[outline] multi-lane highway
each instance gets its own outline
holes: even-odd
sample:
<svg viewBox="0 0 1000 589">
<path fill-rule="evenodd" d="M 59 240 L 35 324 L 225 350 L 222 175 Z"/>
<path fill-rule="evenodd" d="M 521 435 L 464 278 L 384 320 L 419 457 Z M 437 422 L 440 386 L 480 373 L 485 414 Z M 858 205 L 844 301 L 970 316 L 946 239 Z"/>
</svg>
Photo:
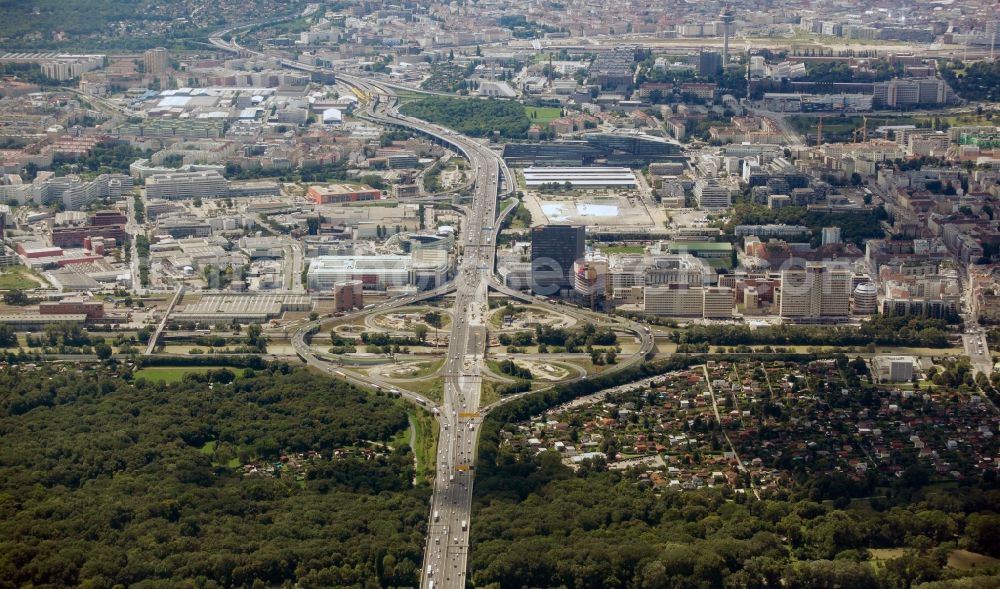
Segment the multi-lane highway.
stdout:
<svg viewBox="0 0 1000 589">
<path fill-rule="evenodd" d="M 460 588 L 466 586 L 474 463 L 480 416 L 481 377 L 487 341 L 488 286 L 494 263 L 495 219 L 501 172 L 499 158 L 486 147 L 448 130 L 397 114 L 394 100 L 386 98 L 384 107 L 379 103 L 370 111 L 373 118 L 387 124 L 401 124 L 444 138 L 460 150 L 470 161 L 475 184 L 472 203 L 466 215 L 460 245 L 463 254 L 455 278 L 456 296 L 448 350 L 444 367 L 445 382 L 444 395 L 440 410 L 440 430 L 431 513 L 422 572 L 422 587 Z"/>
<path fill-rule="evenodd" d="M 445 128 L 402 115 L 396 109 L 396 101 L 389 93 L 365 80 L 342 75 L 338 77 L 368 99 L 366 117 L 376 122 L 414 129 L 450 146 L 469 160 L 474 183 L 471 205 L 466 209 L 459 247 L 462 254 L 455 278 L 451 284 L 456 293 L 448 349 L 443 370 L 445 382 L 442 403 L 436 407 L 440 425 L 435 477 L 422 573 L 422 587 L 457 588 L 466 587 L 474 464 L 481 415 L 479 411 L 482 373 L 487 342 L 488 290 L 494 264 L 496 227 L 496 207 L 504 172 L 508 173 L 501 160 L 487 147 Z M 305 345 L 301 330 L 293 339 L 297 350 Z M 427 400 L 416 396 L 421 404 L 427 404 Z"/>
<path fill-rule="evenodd" d="M 461 257 L 454 280 L 445 286 L 417 295 L 386 302 L 358 313 L 388 310 L 455 291 L 452 323 L 443 374 L 445 381 L 443 399 L 439 405 L 421 395 L 395 387 L 388 387 L 369 376 L 365 381 L 326 361 L 308 345 L 308 335 L 323 325 L 323 320 L 302 324 L 293 336 L 292 342 L 299 356 L 307 363 L 356 384 L 386 388 L 435 411 L 439 419 L 440 429 L 427 539 L 421 575 L 421 586 L 427 588 L 464 588 L 467 584 L 467 565 L 475 455 L 483 412 L 480 407 L 481 379 L 488 342 L 488 293 L 490 288 L 512 297 L 543 305 L 549 304 L 504 287 L 494 276 L 496 238 L 499 230 L 496 208 L 499 198 L 510 195 L 513 185 L 511 173 L 502 159 L 487 146 L 444 127 L 400 114 L 389 85 L 337 72 L 337 80 L 348 85 L 365 101 L 365 112 L 356 114 L 383 125 L 404 127 L 421 133 L 451 148 L 471 162 L 472 202 L 468 207 L 460 207 L 464 220 L 459 245 Z M 639 360 L 653 348 L 653 339 L 646 328 L 620 319 L 621 327 L 633 332 L 641 342 L 641 350 L 629 361 L 623 362 L 619 369 Z M 223 41 L 221 33 L 213 36 L 212 43 L 223 50 L 251 53 L 234 41 Z M 284 65 L 308 71 L 318 70 L 314 66 L 283 60 Z M 513 207 L 509 205 L 502 213 L 509 213 Z M 504 398 L 508 402 L 521 395 Z"/>
<path fill-rule="evenodd" d="M 460 588 L 466 586 L 475 455 L 483 412 L 480 407 L 481 380 L 488 335 L 487 322 L 489 289 L 537 304 L 545 304 L 503 286 L 494 277 L 496 235 L 499 229 L 496 208 L 499 197 L 510 193 L 510 183 L 501 191 L 502 182 L 512 177 L 504 162 L 488 147 L 445 128 L 399 114 L 394 97 L 379 86 L 360 78 L 338 75 L 339 80 L 354 87 L 360 95 L 368 98 L 366 117 L 381 124 L 408 127 L 447 144 L 469 160 L 474 181 L 473 201 L 469 207 L 463 207 L 464 224 L 459 242 L 462 255 L 455 279 L 450 284 L 456 293 L 447 355 L 443 370 L 445 381 L 443 401 L 435 408 L 440 425 L 436 470 L 422 573 L 422 586 L 426 588 Z M 621 327 L 633 332 L 641 342 L 640 352 L 622 364 L 623 368 L 653 349 L 653 339 L 646 328 L 620 319 Z M 308 363 L 325 364 L 308 351 L 301 330 L 292 341 Z M 406 390 L 400 393 L 426 406 L 429 401 Z M 383 309 L 413 302 L 405 299 L 384 304 Z M 351 381 L 350 376 L 327 365 L 323 368 Z M 504 398 L 505 403 L 522 395 Z M 511 205 L 503 213 L 510 213 Z"/>
</svg>

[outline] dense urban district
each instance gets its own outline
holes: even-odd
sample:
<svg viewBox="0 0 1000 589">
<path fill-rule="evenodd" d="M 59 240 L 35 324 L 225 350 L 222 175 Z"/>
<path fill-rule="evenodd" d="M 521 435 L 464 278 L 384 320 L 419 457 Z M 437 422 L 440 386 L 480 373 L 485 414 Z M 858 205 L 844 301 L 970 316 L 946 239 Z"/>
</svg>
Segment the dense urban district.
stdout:
<svg viewBox="0 0 1000 589">
<path fill-rule="evenodd" d="M 980 0 L 929 2 L 689 2 L 307 0 L 0 0 L 0 589 L 556 588 L 577 589 L 1000 589 L 1000 73 L 997 7 Z"/>
</svg>

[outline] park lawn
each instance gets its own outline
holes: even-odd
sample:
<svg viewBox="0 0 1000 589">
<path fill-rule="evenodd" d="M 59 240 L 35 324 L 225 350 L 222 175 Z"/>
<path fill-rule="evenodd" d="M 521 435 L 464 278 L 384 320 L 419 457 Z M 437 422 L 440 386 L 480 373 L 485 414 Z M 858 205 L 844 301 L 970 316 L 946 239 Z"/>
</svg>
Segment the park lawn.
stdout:
<svg viewBox="0 0 1000 589">
<path fill-rule="evenodd" d="M 5 269 L 0 274 L 0 290 L 29 290 L 37 287 L 42 283 L 30 269 L 20 266 L 16 266 Z"/>
<path fill-rule="evenodd" d="M 559 107 L 525 107 L 525 114 L 532 123 L 542 126 L 546 125 L 552 121 L 561 117 L 562 112 Z"/>
<path fill-rule="evenodd" d="M 641 254 L 645 252 L 645 246 L 604 246 L 599 248 L 603 253 L 614 254 Z"/>
<path fill-rule="evenodd" d="M 723 269 L 728 270 L 732 270 L 733 264 L 731 258 L 709 258 L 705 260 L 708 265 L 714 269 L 719 270 Z"/>
<path fill-rule="evenodd" d="M 227 368 L 223 366 L 208 366 L 186 367 L 182 366 L 180 367 L 146 367 L 139 370 L 134 374 L 135 378 L 143 378 L 150 381 L 162 381 L 168 383 L 180 382 L 187 373 L 203 373 L 214 369 Z M 246 369 L 238 368 L 231 368 L 238 376 L 243 376 Z"/>
</svg>

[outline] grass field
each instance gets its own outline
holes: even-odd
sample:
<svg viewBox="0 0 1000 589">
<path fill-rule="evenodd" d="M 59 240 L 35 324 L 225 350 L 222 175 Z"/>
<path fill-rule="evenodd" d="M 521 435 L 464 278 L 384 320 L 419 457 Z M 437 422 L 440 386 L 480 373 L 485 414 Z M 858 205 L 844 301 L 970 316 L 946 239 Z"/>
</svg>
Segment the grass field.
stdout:
<svg viewBox="0 0 1000 589">
<path fill-rule="evenodd" d="M 1000 560 L 986 555 L 973 552 L 967 550 L 959 549 L 951 552 L 948 557 L 947 566 L 951 568 L 962 570 L 969 570 L 995 566 L 1000 564 Z"/>
<path fill-rule="evenodd" d="M 415 430 L 415 448 L 412 448 L 416 458 L 417 477 L 432 481 L 434 476 L 435 468 L 435 461 L 439 431 L 436 421 L 428 411 L 419 410 L 410 414 L 411 423 Z"/>
<path fill-rule="evenodd" d="M 444 390 L 444 379 L 439 377 L 417 381 L 408 381 L 404 382 L 398 381 L 390 381 L 401 387 L 424 396 L 436 402 L 441 402 Z"/>
<path fill-rule="evenodd" d="M 40 285 L 40 281 L 29 268 L 20 266 L 16 266 L 6 269 L 0 273 L 0 290 L 24 290 L 36 288 Z"/>
<path fill-rule="evenodd" d="M 645 246 L 601 246 L 600 249 L 603 253 L 614 254 L 642 254 L 645 250 Z"/>
<path fill-rule="evenodd" d="M 143 378 L 150 381 L 162 381 L 168 383 L 172 383 L 181 381 L 186 373 L 203 373 L 215 369 L 224 368 L 221 366 L 199 366 L 197 367 L 145 367 L 136 372 L 134 376 L 137 378 Z M 229 368 L 239 375 L 243 375 L 246 370 L 241 368 Z"/>
<path fill-rule="evenodd" d="M 995 566 L 1000 564 L 1000 559 L 962 549 L 958 549 L 950 552 L 948 556 L 947 567 L 960 570 L 967 570 L 980 569 Z M 890 560 L 901 557 L 905 554 L 906 548 L 889 548 L 887 549 L 869 549 L 868 551 L 872 559 L 876 561 L 881 561 Z"/>
<path fill-rule="evenodd" d="M 869 137 L 873 136 L 875 130 L 881 126 L 904 125 L 912 125 L 925 128 L 933 128 L 938 125 L 942 128 L 953 126 L 983 124 L 988 123 L 983 118 L 975 114 L 957 115 L 943 114 L 939 116 L 919 116 L 905 115 L 884 117 L 868 117 L 867 124 Z M 823 119 L 823 129 L 824 137 L 844 136 L 862 128 L 864 124 L 864 118 L 860 115 L 854 115 L 842 116 L 836 113 L 830 113 Z M 799 134 L 816 135 L 819 118 L 815 116 L 794 115 L 787 119 Z"/>
<path fill-rule="evenodd" d="M 482 385 L 480 401 L 480 407 L 486 407 L 500 400 L 501 396 L 496 392 L 495 388 L 496 384 L 493 381 L 483 380 Z"/>
<path fill-rule="evenodd" d="M 444 363 L 445 359 L 441 358 L 432 361 L 417 363 L 418 371 L 410 378 L 421 378 L 429 376 L 438 371 Z"/>
<path fill-rule="evenodd" d="M 560 118 L 561 114 L 561 109 L 557 107 L 525 107 L 525 113 L 531 122 L 543 126 L 548 124 L 553 120 Z"/>
<path fill-rule="evenodd" d="M 906 549 L 902 548 L 873 548 L 868 550 L 869 554 L 872 559 L 877 561 L 884 560 L 891 560 L 905 555 Z"/>
<path fill-rule="evenodd" d="M 395 94 L 399 100 L 400 103 L 412 102 L 418 100 L 420 100 L 427 97 L 427 95 L 421 93 L 409 91 L 401 90 L 394 90 Z"/>
<path fill-rule="evenodd" d="M 723 269 L 728 270 L 732 269 L 733 266 L 731 258 L 710 258 L 705 260 L 709 266 L 717 270 Z"/>
</svg>

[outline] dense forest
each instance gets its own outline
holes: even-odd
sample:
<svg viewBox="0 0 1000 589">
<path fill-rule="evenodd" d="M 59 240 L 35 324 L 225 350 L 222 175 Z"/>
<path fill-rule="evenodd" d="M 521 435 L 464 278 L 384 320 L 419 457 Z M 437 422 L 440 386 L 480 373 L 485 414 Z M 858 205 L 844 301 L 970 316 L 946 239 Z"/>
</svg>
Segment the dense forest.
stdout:
<svg viewBox="0 0 1000 589">
<path fill-rule="evenodd" d="M 591 588 L 763 589 L 783 586 L 804 589 L 906 589 L 964 574 L 944 567 L 948 551 L 959 546 L 1000 556 L 1000 516 L 994 512 L 1000 493 L 975 486 L 924 493 L 899 486 L 890 500 L 839 505 L 813 500 L 806 491 L 778 500 L 757 501 L 711 489 L 690 492 L 662 491 L 635 484 L 626 474 L 583 468 L 575 474 L 551 451 L 532 457 L 500 452 L 497 466 L 479 472 L 471 564 L 473 584 L 486 588 L 552 587 Z M 877 563 L 871 562 L 867 548 L 900 548 L 897 558 Z M 997 576 L 941 585 L 941 587 L 997 587 Z"/>
<path fill-rule="evenodd" d="M 477 137 L 487 136 L 497 133 L 502 137 L 511 138 L 524 137 L 530 125 L 523 105 L 517 102 L 492 99 L 487 100 L 454 98 L 434 96 L 404 104 L 399 110 L 404 114 L 440 124 L 464 134 Z"/>
<path fill-rule="evenodd" d="M 501 430 L 569 399 L 647 375 L 703 362 L 706 357 L 685 359 L 676 357 L 519 399 L 488 416 L 484 424 L 475 494 L 470 573 L 474 586 L 491 589 L 531 587 L 677 589 L 760 589 L 782 587 L 802 589 L 963 589 L 1000 587 L 1000 571 L 995 567 L 959 569 L 945 566 L 951 550 L 962 549 L 1000 558 L 1000 496 L 994 476 L 945 487 L 926 486 L 927 478 L 906 473 L 892 484 L 858 496 L 836 476 L 808 480 L 778 496 L 761 500 L 719 489 L 681 492 L 639 484 L 629 471 L 609 472 L 602 462 L 586 463 L 574 473 L 555 452 L 514 451 L 500 443 Z M 878 561 L 868 549 L 884 549 Z"/>
<path fill-rule="evenodd" d="M 941 75 L 958 95 L 967 100 L 978 101 L 995 101 L 1000 100 L 1000 62 L 992 62 L 982 61 L 966 66 L 960 62 L 953 64 L 946 64 L 941 66 Z"/>
<path fill-rule="evenodd" d="M 130 174 L 129 166 L 138 159 L 148 157 L 152 154 L 152 150 L 143 150 L 133 147 L 127 142 L 112 141 L 99 142 L 88 155 L 82 158 L 76 158 L 59 156 L 53 157 L 53 167 L 58 174 L 63 175 L 79 170 L 100 173 L 115 173 Z"/>
<path fill-rule="evenodd" d="M 70 365 L 9 366 L 0 376 L 0 587 L 279 587 L 379 587 L 418 584 L 429 490 L 412 487 L 414 457 L 407 446 L 381 446 L 407 428 L 407 417 L 401 402 L 388 396 L 373 396 L 348 385 L 281 364 L 262 369 L 248 369 L 242 377 L 228 368 L 190 374 L 173 384 L 135 379 L 127 368 L 77 368 Z"/>
<path fill-rule="evenodd" d="M 0 0 L 0 11 L 5 17 L 0 23 L 0 37 L 6 40 L 17 39 L 19 48 L 65 50 L 70 47 L 84 49 L 116 49 L 139 50 L 157 46 L 187 47 L 192 39 L 204 39 L 210 32 L 187 21 L 174 18 L 191 14 L 184 11 L 186 4 L 179 2 L 157 2 L 146 0 Z M 162 32 L 154 34 L 142 29 L 142 24 Z M 217 18 L 211 23 L 213 28 L 226 22 L 221 18 Z M 128 35 L 121 35 L 123 23 L 128 23 Z"/>
<path fill-rule="evenodd" d="M 727 233 L 732 233 L 736 225 L 751 225 L 775 223 L 803 225 L 809 227 L 813 234 L 813 241 L 817 243 L 822 227 L 836 226 L 841 228 L 843 240 L 863 247 L 865 240 L 873 238 L 880 238 L 884 236 L 880 221 L 887 219 L 887 213 L 881 206 L 871 211 L 866 210 L 829 212 L 818 210 L 808 210 L 807 207 L 797 206 L 770 209 L 762 205 L 740 202 L 734 205 L 734 212 L 724 228 Z"/>
<path fill-rule="evenodd" d="M 681 344 L 705 343 L 715 345 L 814 345 L 855 346 L 871 344 L 942 348 L 949 346 L 947 325 L 944 320 L 909 316 L 894 316 L 876 315 L 859 327 L 778 325 L 753 328 L 743 325 L 692 325 L 672 333 L 672 339 Z"/>
</svg>

